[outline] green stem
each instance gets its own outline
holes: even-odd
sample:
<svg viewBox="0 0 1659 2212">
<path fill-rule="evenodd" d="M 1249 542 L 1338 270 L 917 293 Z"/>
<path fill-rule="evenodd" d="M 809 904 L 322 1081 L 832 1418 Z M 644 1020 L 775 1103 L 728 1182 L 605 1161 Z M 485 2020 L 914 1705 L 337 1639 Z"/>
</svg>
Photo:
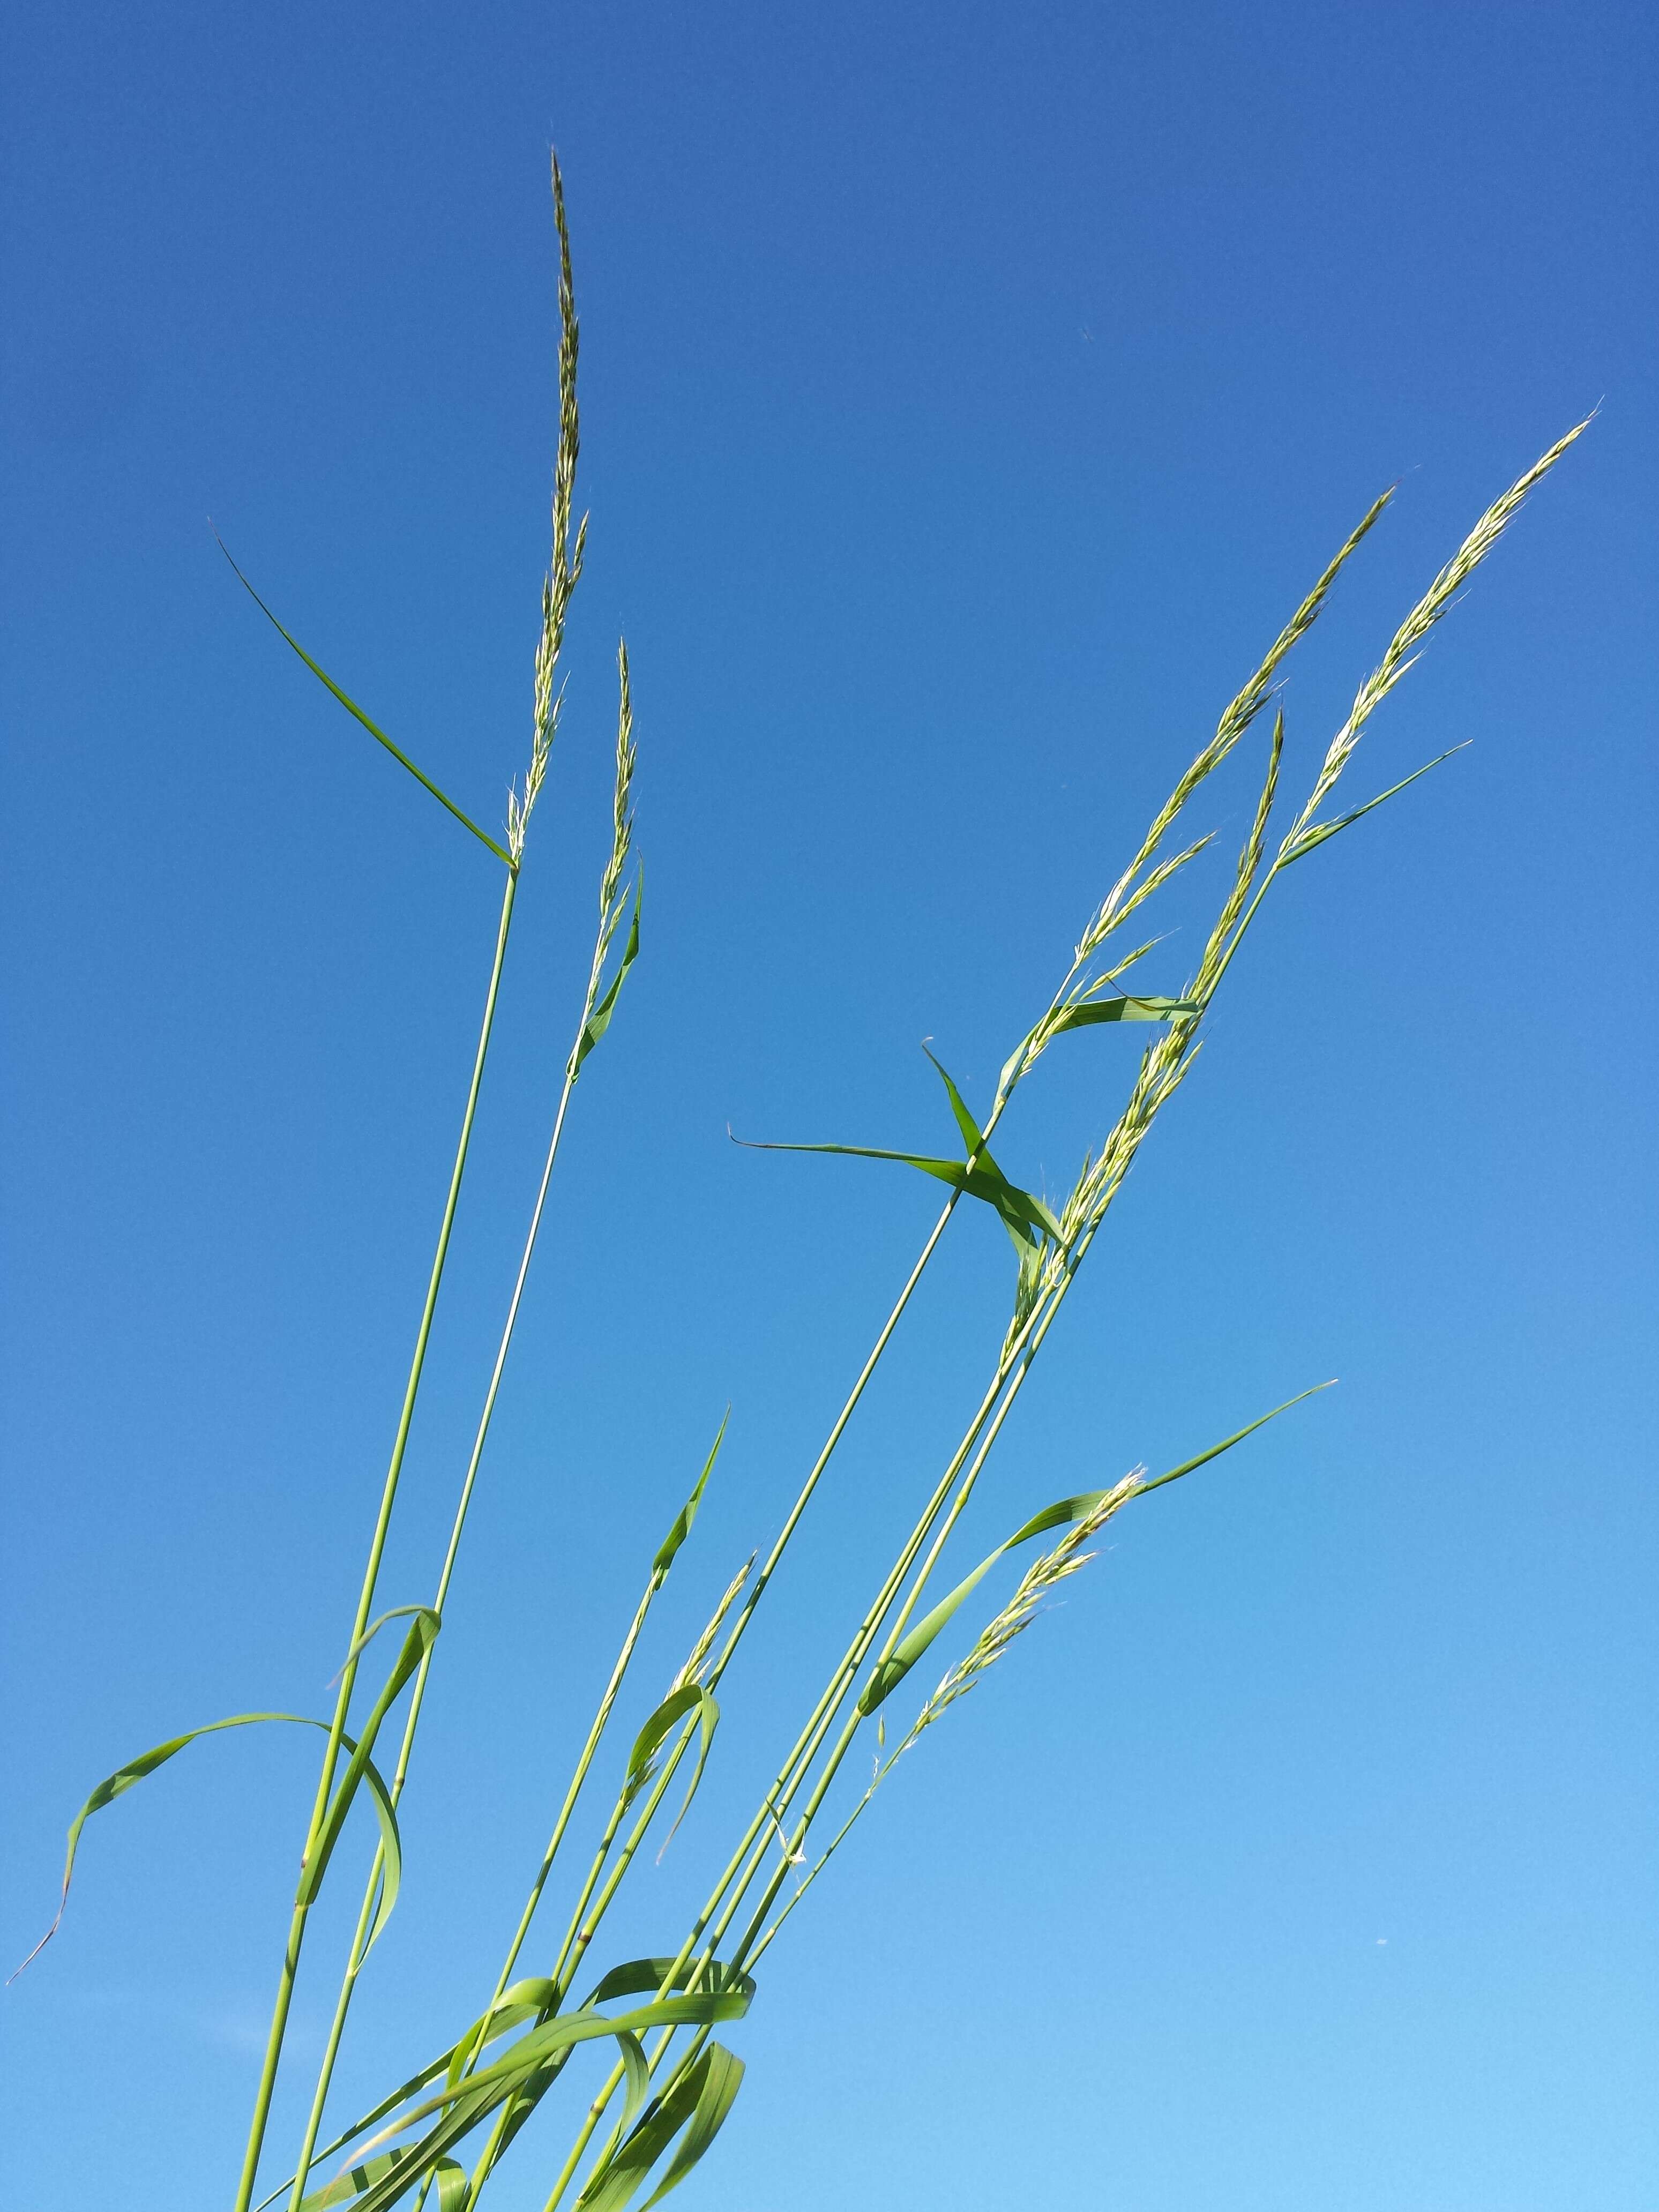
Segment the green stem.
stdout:
<svg viewBox="0 0 1659 2212">
<path fill-rule="evenodd" d="M 954 1191 L 941 1212 L 783 1526 L 709 1674 L 710 1686 L 720 1679 L 834 1453 L 951 1218 L 960 1194 Z M 562 1997 L 581 1960 L 690 1740 L 696 1728 L 682 1733 L 590 1920 L 585 1920 L 625 1810 L 620 1800 L 599 1844 L 555 1964 L 553 1979 L 562 1982 Z M 506 1984 L 541 1895 L 579 1784 L 598 1741 L 597 1723 L 526 1907 L 491 2003 L 492 2009 Z M 474 2176 L 473 2202 L 493 2166 L 496 2142 L 506 2120 L 503 2114 Z M 594 2111 L 588 2134 L 608 2098 L 608 2091 Z M 999 1103 L 985 1132 L 988 1138 L 1002 1106 Z M 573 2165 L 558 2185 L 562 2191 Z M 585 2134 L 574 2155 L 579 2160 Z"/>
<path fill-rule="evenodd" d="M 750 1851 L 776 1821 L 774 1804 L 781 1790 L 786 1805 L 819 1744 L 900 1587 L 1018 1354 L 1020 1339 L 1006 1351 L 974 1423 L 938 1486 L 928 1509 L 835 1674 L 683 1947 L 664 1989 L 688 1960 Z M 951 1192 L 800 1491 L 708 1677 L 712 1687 L 728 1666 L 760 1599 L 794 1532 L 943 1235 L 960 1194 Z M 562 1977 L 574 1942 L 584 1952 L 695 1730 L 687 1729 L 675 1745 L 642 1820 L 586 1923 L 582 1919 L 616 1831 L 614 1820 L 600 1845 L 554 1971 Z M 1030 1030 L 1005 1070 L 981 1135 L 988 1144 L 1020 1081 L 1035 1063 L 1044 1032 L 1080 970 L 1079 953 L 1040 1023 Z M 605 2086 L 548 2202 L 547 2212 L 553 2212 L 609 2100 L 623 2076 L 619 2066 Z M 491 2169 L 488 2152 L 474 2180 L 473 2198 Z M 752 1867 L 737 1893 L 739 1899 L 753 1877 Z M 666 2034 L 658 2042 L 658 2059 L 672 2037 Z"/>
<path fill-rule="evenodd" d="M 693 1988 L 713 1963 L 714 1952 L 770 1848 L 779 1814 L 800 1784 L 910 1566 L 1020 1354 L 1029 1328 L 999 1359 L 997 1375 L 925 1511 L 793 1750 L 679 1951 L 660 1989 L 666 1991 L 714 1924 L 690 1984 Z M 666 1764 L 651 1802 L 608 1886 L 582 1931 L 582 1943 L 589 1942 L 599 1919 L 694 1731 L 687 1729 Z M 603 2112 L 624 2076 L 619 2065 L 603 2086 L 545 2209 L 553 2212 Z M 661 2063 L 674 2034 L 666 2029 L 659 2038 L 650 2060 L 653 2071 Z M 705 2038 L 700 2034 L 676 2063 L 676 2076 L 692 2060 Z M 788 1871 L 787 1859 L 768 1894 L 774 1897 Z M 717 1923 L 721 1900 L 734 1882 L 738 1885 Z M 798 1850 L 800 1836 L 790 1839 Z"/>
<path fill-rule="evenodd" d="M 786 1807 L 805 1764 L 809 1764 L 922 1541 L 1018 1355 L 1018 1340 L 1003 1354 L 994 1379 L 919 1525 L 834 1675 L 679 1953 L 664 1990 L 684 1966 L 752 1850 L 757 1864 L 777 1816 L 774 1808 L 781 1792 Z M 767 1580 L 774 1571 L 951 1218 L 959 1193 L 951 1193 L 802 1489 L 710 1675 L 711 1686 L 728 1665 Z M 673 1748 L 647 1814 L 579 1940 L 585 1947 L 590 1941 L 639 1838 L 695 1732 L 688 1729 Z M 1031 1048 L 1043 1025 L 1039 1023 L 1009 1063 L 981 1134 L 988 1144 L 1023 1076 L 1034 1062 Z M 603 2089 L 547 2206 L 552 2212 L 606 2103 L 623 2077 L 618 2067 Z M 615 1828 L 603 1843 L 571 1926 L 577 1928 Z M 1043 1020 L 1051 1019 L 1079 969 L 1075 961 Z M 659 2038 L 653 2064 L 659 2059 L 672 2036 Z M 753 1878 L 753 1866 L 736 1893 L 739 1899 Z"/>
<path fill-rule="evenodd" d="M 422 1372 L 468 1152 L 493 1025 L 517 888 L 517 869 L 508 868 L 489 987 L 458 1145 L 405 1390 L 348 1646 L 354 1655 L 369 1618 Z M 252 2197 L 302 1946 L 308 1905 L 296 1905 L 293 1913 L 234 2211 L 247 2212 Z M 353 1655 L 343 1668 L 301 1865 L 317 1844 L 326 1813 L 359 1661 Z"/>
<path fill-rule="evenodd" d="M 1097 1234 L 1137 1147 L 1149 1128 L 1198 1024 L 1194 1016 L 1148 1056 L 1131 1100 L 1107 1147 L 1117 1152 L 1110 1177 L 1102 1187 L 1060 1274 L 1000 1364 L 1012 1380 L 962 1480 L 931 1547 L 878 1657 L 878 1666 L 892 1655 L 932 1576 L 945 1542 L 963 1510 L 1016 1398 Z M 797 1829 L 788 1842 L 798 1851 L 864 1716 L 854 1712 L 848 1720 L 815 1786 Z M 787 1859 L 769 1884 L 761 1906 L 728 1965 L 742 1966 L 747 1959 L 787 1872 Z M 761 1862 L 757 1854 L 714 1929 L 709 1952 L 718 1946 Z M 778 1809 L 786 1809 L 799 1779 L 786 1793 Z M 921 1547 L 914 1537 L 907 1550 L 912 1560 Z M 1247 924 L 1260 902 L 1260 893 L 1244 917 Z M 967 1455 L 960 1449 L 955 1464 L 961 1467 Z"/>
<path fill-rule="evenodd" d="M 967 1467 L 943 1525 L 879 1655 L 878 1664 L 895 1650 L 972 1490 L 1127 1166 L 1156 1110 L 1157 1088 L 1146 1089 L 1147 1063 L 1114 1139 L 1128 1134 L 1109 1182 L 1059 1278 L 999 1360 L 997 1372 L 975 1416 L 817 1709 L 812 1723 L 787 1762 L 676 1964 L 677 1972 L 706 1930 L 711 1931 L 690 1986 L 706 1972 L 771 1849 L 772 1834 L 805 1777 L 959 1471 Z M 847 1720 L 793 1832 L 784 1837 L 785 1852 L 727 1968 L 747 1964 L 765 1921 L 864 1717 L 855 1711 Z M 692 2063 L 706 2036 L 699 2035 L 681 2055 L 663 2091 Z M 672 2041 L 672 2032 L 662 2033 L 651 2057 L 653 2073 Z M 1196 1023 L 1184 1025 L 1177 1043 L 1181 1058 Z M 714 1916 L 723 1891 L 733 1881 L 737 1885 L 717 1919 Z M 605 2093 L 613 2095 L 620 2069 Z"/>
<path fill-rule="evenodd" d="M 574 1046 L 569 1057 L 521 1255 L 454 1515 L 432 1607 L 441 1614 L 445 1605 L 538 1239 L 574 1083 Z M 377 1847 L 339 1991 L 291 2191 L 289 2212 L 299 2212 L 350 2004 L 384 1871 L 384 1849 Z M 394 1806 L 399 1802 L 407 1776 L 434 1648 L 428 1648 L 416 1675 L 398 1760 L 388 1790 Z M 536 1888 L 489 2006 L 492 2012 L 509 1977 L 570 1812 L 597 1735 L 591 1741 L 550 1844 Z M 599 992 L 606 940 L 601 927 L 575 1037 L 579 1044 Z M 612 1699 L 644 1614 L 642 1606 L 606 1697 Z"/>
<path fill-rule="evenodd" d="M 628 1807 L 620 1796 L 596 1855 L 551 1978 L 558 1987 L 542 2017 L 552 2017 L 567 1996 L 611 1899 L 652 1823 L 672 1781 L 677 1765 L 697 1726 L 694 1717 L 683 1732 L 673 1754 L 665 1764 L 590 1916 L 582 1917 L 597 1885 L 609 1851 Z M 467 2203 L 471 2208 L 493 2170 L 517 2109 L 517 2094 L 506 2100 L 473 2172 Z M 605 2088 L 591 2118 L 587 2133 L 614 2091 L 614 2082 Z M 505 1986 L 505 1969 L 496 1995 Z M 529 1922 L 527 1912 L 520 1933 Z M 568 2179 L 568 2168 L 559 2187 Z"/>
</svg>

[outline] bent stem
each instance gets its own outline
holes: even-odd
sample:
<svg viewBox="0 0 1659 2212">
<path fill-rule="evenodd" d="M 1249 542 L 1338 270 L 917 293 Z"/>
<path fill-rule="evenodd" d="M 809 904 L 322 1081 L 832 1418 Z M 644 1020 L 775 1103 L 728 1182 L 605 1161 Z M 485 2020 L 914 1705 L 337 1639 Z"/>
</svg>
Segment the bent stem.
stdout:
<svg viewBox="0 0 1659 2212">
<path fill-rule="evenodd" d="M 336 1702 L 301 1862 L 302 1869 L 318 1844 L 327 1809 L 359 1662 L 359 1647 L 371 1610 L 422 1377 L 470 1146 L 496 1008 L 517 890 L 518 868 L 508 866 L 487 994 L 458 1144 L 392 1453 L 380 1498 Z M 249 2212 L 285 2036 L 309 1907 L 307 1901 L 294 1907 L 234 2205 L 234 2212 Z"/>
</svg>

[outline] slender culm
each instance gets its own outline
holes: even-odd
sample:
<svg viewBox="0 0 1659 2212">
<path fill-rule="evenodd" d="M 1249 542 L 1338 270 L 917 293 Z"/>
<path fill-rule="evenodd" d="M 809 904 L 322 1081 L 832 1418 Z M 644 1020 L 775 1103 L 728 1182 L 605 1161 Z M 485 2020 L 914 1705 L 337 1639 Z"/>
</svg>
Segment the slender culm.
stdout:
<svg viewBox="0 0 1659 2212">
<path fill-rule="evenodd" d="M 1336 796 L 1375 718 L 1528 499 L 1588 426 L 1571 428 L 1491 505 L 1393 634 L 1324 749 L 1303 758 L 1302 714 L 1287 738 L 1285 667 L 1391 501 L 1386 491 L 1359 520 L 1193 752 L 1118 872 L 1102 867 L 1079 930 L 1023 1012 L 981 1118 L 931 1050 L 942 1150 L 805 1138 L 745 1149 L 817 1156 L 790 1173 L 923 1174 L 933 1189 L 931 1226 L 875 1311 L 886 1313 L 794 1465 L 777 1471 L 775 1531 L 731 1571 L 751 1537 L 735 1542 L 665 1655 L 657 1640 L 682 1591 L 662 1595 L 699 1515 L 728 1431 L 714 1395 L 670 1495 L 685 1499 L 651 1557 L 641 1559 L 584 1674 L 548 1621 L 553 1696 L 587 1683 L 569 1719 L 570 1771 L 550 1773 L 521 1867 L 466 2002 L 479 2008 L 420 2069 L 340 2128 L 334 2090 L 346 2044 L 365 2028 L 352 2004 L 401 1893 L 405 1801 L 431 1681 L 468 1601 L 455 1580 L 467 1528 L 492 1503 L 491 1425 L 521 1365 L 526 1294 L 538 1248 L 559 1249 L 560 1153 L 576 1098 L 625 1074 L 626 1050 L 605 1050 L 642 945 L 643 880 L 635 842 L 639 750 L 629 647 L 619 641 L 601 727 L 611 768 L 609 817 L 594 823 L 597 910 L 584 904 L 520 1191 L 523 1225 L 494 1256 L 495 1308 L 465 1340 L 489 1348 L 429 1524 L 403 1499 L 403 1478 L 442 1296 L 502 991 L 514 917 L 565 714 L 566 635 L 588 539 L 577 508 L 579 329 L 563 175 L 551 164 L 558 337 L 550 552 L 537 606 L 533 567 L 524 582 L 530 738 L 498 836 L 483 829 L 300 645 L 236 569 L 261 611 L 338 704 L 444 811 L 457 855 L 501 877 L 493 946 L 435 1238 L 331 1701 L 321 1715 L 242 1712 L 158 1743 L 99 1784 L 69 1830 L 59 1920 L 87 1820 L 201 1738 L 265 1723 L 306 1726 L 323 1739 L 233 2209 L 252 2212 L 262 2169 L 281 2142 L 284 2177 L 260 2203 L 295 2212 L 474 2212 L 498 2172 L 548 2212 L 647 2212 L 714 2147 L 743 2083 L 744 2063 L 720 2037 L 757 1999 L 757 1972 L 798 1911 L 899 1768 L 1018 1647 L 1117 1515 L 1230 1455 L 1328 1384 L 1321 1381 L 1174 1466 L 1054 1498 L 971 1563 L 959 1556 L 989 1464 L 1133 1169 L 1199 1060 L 1209 1014 L 1279 877 L 1413 784 L 1437 759 L 1346 809 Z M 621 1956 L 619 1895 L 643 1906 L 645 1873 L 702 1848 L 724 1701 L 753 1686 L 752 1626 L 780 1581 L 811 1567 L 815 1498 L 842 1474 L 842 1448 L 855 1423 L 875 1427 L 887 1378 L 946 1236 L 976 1204 L 994 1212 L 1013 1248 L 1012 1275 L 934 1460 L 896 1474 L 900 1540 L 848 1610 L 757 1773 L 726 1804 L 720 1844 L 688 1894 L 702 1901 L 644 1957 Z M 1007 1148 L 1014 1100 L 1041 1095 L 1054 1053 L 1098 1054 L 1107 1100 L 1067 1187 L 1025 1188 Z M 294 2142 L 272 2125 L 293 2072 L 295 1999 L 321 1889 L 343 1864 L 363 1884 Z M 401 1545 L 435 1525 L 416 1602 L 380 1589 L 395 1523 Z M 1164 936 L 1174 887 L 1208 903 L 1184 959 Z M 556 1398 L 580 1386 L 556 1334 L 538 1348 Z M 600 2045 L 597 2093 L 568 2091 L 567 2068 L 587 2043 Z M 647 775 L 656 756 L 647 652 L 640 675 Z M 1244 775 L 1242 839 L 1220 794 Z M 1142 1048 L 1081 1034 L 1128 1027 Z"/>
</svg>

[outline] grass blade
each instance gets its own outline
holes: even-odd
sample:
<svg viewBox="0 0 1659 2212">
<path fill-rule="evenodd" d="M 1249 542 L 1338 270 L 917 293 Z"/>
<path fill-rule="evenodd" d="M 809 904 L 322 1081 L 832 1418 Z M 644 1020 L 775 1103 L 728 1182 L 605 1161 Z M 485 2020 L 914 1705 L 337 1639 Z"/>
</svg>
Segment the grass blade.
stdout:
<svg viewBox="0 0 1659 2212">
<path fill-rule="evenodd" d="M 652 1576 L 659 1587 L 667 1575 L 680 1548 L 689 1534 L 708 1481 L 721 1449 L 731 1414 L 728 1407 L 705 1463 L 692 1492 L 654 1557 L 652 1565 Z"/>
<path fill-rule="evenodd" d="M 635 882 L 635 892 L 629 932 L 617 969 L 583 1026 L 572 1059 L 571 1072 L 574 1079 L 586 1059 L 608 1030 L 624 979 L 639 954 L 642 877 Z"/>
<path fill-rule="evenodd" d="M 242 1714 L 199 1727 L 155 1746 L 120 1767 L 97 1785 L 75 1816 L 69 1829 L 59 1904 L 51 1926 L 7 1981 L 15 1980 L 58 1932 L 65 1910 L 82 1832 L 87 1820 L 201 1737 L 235 1728 L 268 1723 L 298 1724 L 328 1731 L 328 1724 L 313 1717 L 274 1711 Z M 361 1770 L 371 1790 L 388 1853 L 387 1893 L 376 1922 L 377 1935 L 395 1902 L 401 1861 L 396 1819 L 384 1780 L 365 1755 Z M 355 1757 L 357 1747 L 343 1738 Z"/>
<path fill-rule="evenodd" d="M 689 1714 L 696 1712 L 702 1734 L 702 1747 L 687 1803 L 700 1781 L 719 1718 L 719 1706 L 709 1691 L 700 1682 L 690 1680 L 671 1692 L 649 1717 L 639 1733 L 630 1753 L 621 1801 L 624 1812 L 651 1778 L 656 1752 L 676 1725 Z"/>
<path fill-rule="evenodd" d="M 1030 1519 L 982 1561 L 902 1638 L 890 1656 L 874 1670 L 858 1701 L 857 1712 L 866 1717 L 876 1711 L 934 1642 L 980 1582 L 1008 1552 L 1054 1528 L 1083 1522 L 1115 1496 L 1121 1504 L 1196 1470 L 1231 1449 L 1305 1398 L 1331 1386 L 1323 1383 L 1299 1395 L 1186 1462 L 1151 1480 L 1127 1480 L 1110 1491 L 1094 1491 L 1056 1501 Z"/>
<path fill-rule="evenodd" d="M 215 536 L 222 554 L 251 598 L 296 655 L 357 721 L 374 738 L 466 829 L 510 868 L 516 865 L 511 854 L 475 823 L 365 712 L 307 653 L 269 607 L 239 567 L 216 531 Z"/>
<path fill-rule="evenodd" d="M 1312 823 L 1297 836 L 1280 861 L 1283 866 L 1305 856 L 1318 846 L 1360 819 L 1474 742 L 1468 739 L 1437 756 L 1364 804 L 1329 822 Z"/>
<path fill-rule="evenodd" d="M 689 2174 L 709 2147 L 733 2105 L 744 2073 L 744 2063 L 719 2043 L 708 2046 L 690 2124 L 660 2184 L 641 2211 L 648 2212 Z"/>
<path fill-rule="evenodd" d="M 1122 995 L 1108 999 L 1082 1000 L 1065 1008 L 1052 1025 L 1054 1034 L 1094 1024 L 1113 1023 L 1163 1022 L 1179 1017 L 1195 1015 L 1203 1011 L 1199 1002 L 1192 999 Z"/>
<path fill-rule="evenodd" d="M 441 1628 L 440 1616 L 429 1607 L 398 1608 L 416 1615 L 403 1647 L 335 1788 L 325 1815 L 303 1858 L 301 1875 L 295 1899 L 295 1908 L 308 1906 L 318 1893 L 358 1787 L 368 1771 L 373 1747 L 392 1704 L 417 1668 Z M 383 1834 L 396 1836 L 396 1821 L 388 1795 L 381 1812 Z M 374 1923 L 370 1943 L 379 1936 L 391 1908 L 384 1894 Z M 354 1655 L 374 1632 L 372 1628 L 353 1644 Z M 386 1867 L 386 1892 L 394 1891 L 391 1861 Z"/>
</svg>

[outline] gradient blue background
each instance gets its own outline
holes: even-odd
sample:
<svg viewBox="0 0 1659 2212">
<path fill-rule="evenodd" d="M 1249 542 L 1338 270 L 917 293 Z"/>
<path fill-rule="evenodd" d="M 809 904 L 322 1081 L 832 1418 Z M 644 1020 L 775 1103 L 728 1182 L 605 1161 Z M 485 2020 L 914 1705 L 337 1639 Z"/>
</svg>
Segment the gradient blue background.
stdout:
<svg viewBox="0 0 1659 2212">
<path fill-rule="evenodd" d="M 384 1589 L 424 1595 L 532 1184 L 604 846 L 612 653 L 624 623 L 635 659 L 647 950 L 578 1099 L 407 1801 L 406 1899 L 361 2002 L 353 2100 L 427 2055 L 483 1996 L 610 1650 L 728 1397 L 731 1441 L 652 1638 L 641 1696 L 675 1664 L 733 1564 L 773 1528 L 933 1211 L 915 1178 L 733 1151 L 742 1133 L 939 1143 L 924 1035 L 980 1101 L 1146 817 L 1334 545 L 1382 486 L 1401 490 L 1285 696 L 1301 777 L 1404 609 L 1474 517 L 1565 426 L 1604 410 L 1382 715 L 1356 766 L 1367 793 L 1449 743 L 1474 749 L 1289 880 L 1138 1171 L 973 1513 L 964 1557 L 1048 1497 L 1168 1461 L 1328 1375 L 1343 1385 L 1218 1468 L 1118 1522 L 1114 1543 L 978 1697 L 933 1732 L 768 1964 L 748 2083 L 688 2207 L 1645 2212 L 1659 2202 L 1651 1437 L 1655 514 L 1655 17 L 1636 6 L 20 7 L 6 43 L 4 338 L 9 1466 L 6 1958 L 49 1917 L 64 1823 L 99 1776 L 164 1734 L 248 1707 L 318 1707 L 340 1656 L 443 1186 L 498 896 L 489 860 L 346 720 L 261 624 L 212 543 L 207 515 L 308 645 L 463 801 L 493 822 L 526 745 L 554 386 L 547 146 L 568 172 L 582 313 L 588 573 L 575 602 L 568 714 L 527 872 L 500 1042 Z M 90 1829 L 60 1941 L 3 1999 L 9 2201 L 35 2212 L 228 2203 L 313 1773 L 308 1746 L 252 1734 L 200 1747 Z M 1008 1285 L 1001 1231 L 964 1219 L 732 1679 L 709 1782 L 660 1871 L 614 1925 L 620 1951 L 665 1948 L 902 1525 L 994 1341 Z M 1053 1189 L 1107 1118 L 1133 1039 L 1056 1051 L 1007 1128 L 1006 1164 Z M 502 2179 L 501 2212 L 540 2206 L 533 2160 Z M 325 1995 L 305 1985 L 295 2048 L 315 2052 Z"/>
</svg>

